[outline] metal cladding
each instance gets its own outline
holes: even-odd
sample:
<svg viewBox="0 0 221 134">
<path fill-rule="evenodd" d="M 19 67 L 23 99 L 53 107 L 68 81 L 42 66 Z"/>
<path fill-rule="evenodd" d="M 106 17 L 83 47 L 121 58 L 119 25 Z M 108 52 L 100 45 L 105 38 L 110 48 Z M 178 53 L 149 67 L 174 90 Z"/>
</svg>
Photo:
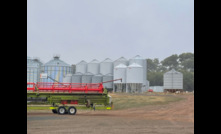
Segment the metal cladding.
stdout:
<svg viewBox="0 0 221 134">
<path fill-rule="evenodd" d="M 142 71 L 144 72 L 143 75 L 143 83 L 142 90 L 145 91 L 148 89 L 146 82 L 147 78 L 147 74 L 146 76 L 147 72 L 147 63 L 146 59 L 143 59 L 140 55 L 136 55 L 136 56 L 130 59 L 129 60 L 129 65 L 133 64 L 134 63 L 138 64 L 142 66 L 144 70 Z"/>
<path fill-rule="evenodd" d="M 93 60 L 89 63 L 87 65 L 87 72 L 89 72 L 96 75 L 97 74 L 99 74 L 100 64 L 98 60 L 95 59 Z"/>
<path fill-rule="evenodd" d="M 83 74 L 79 72 L 78 72 L 72 75 L 72 83 L 82 83 L 82 76 Z"/>
<path fill-rule="evenodd" d="M 133 63 L 127 67 L 127 72 L 126 77 L 127 75 L 127 87 L 126 92 L 133 92 L 131 93 L 137 92 L 135 93 L 140 92 L 138 93 L 142 92 L 143 80 L 143 67 L 140 65 L 136 63 Z"/>
<path fill-rule="evenodd" d="M 109 74 L 109 73 L 113 74 L 113 61 L 111 59 L 107 58 L 105 60 L 100 63 L 100 73 L 104 75 Z"/>
<path fill-rule="evenodd" d="M 87 72 L 87 62 L 86 62 L 83 60 L 77 64 L 76 65 L 76 72 L 78 72 L 83 73 L 83 74 Z"/>
<path fill-rule="evenodd" d="M 108 81 L 114 80 L 113 79 L 113 74 L 106 74 L 108 75 L 104 75 L 103 78 L 103 82 Z M 113 82 L 109 82 L 107 83 L 103 83 L 104 88 L 111 89 L 113 89 Z"/>
<path fill-rule="evenodd" d="M 66 77 L 63 78 L 63 83 L 71 83 L 72 82 L 71 78 L 72 80 L 72 74 L 68 74 L 64 76 Z"/>
<path fill-rule="evenodd" d="M 54 56 L 54 58 L 55 59 L 51 60 L 42 66 L 42 68 L 43 72 L 48 74 L 48 76 L 49 76 L 57 81 L 61 82 L 63 81 L 63 77 L 67 74 L 72 73 L 71 70 L 71 66 L 63 61 L 59 59 L 59 57 L 58 56 Z M 41 82 L 54 82 L 53 80 L 49 79 L 41 79 Z"/>
<path fill-rule="evenodd" d="M 127 66 L 123 64 L 120 64 L 114 68 L 114 79 L 118 79 L 122 78 L 122 82 L 120 81 L 114 81 L 114 83 L 126 83 L 126 74 Z"/>
<path fill-rule="evenodd" d="M 153 92 L 164 92 L 163 86 L 151 86 L 148 88 L 153 90 Z"/>
<path fill-rule="evenodd" d="M 127 80 L 126 79 L 127 83 L 143 83 L 143 67 L 141 65 L 134 63 L 130 65 L 127 67 L 127 72 L 126 76 Z"/>
<path fill-rule="evenodd" d="M 82 79 L 81 83 L 92 83 L 92 77 L 95 75 L 89 72 L 88 72 L 82 75 Z"/>
<path fill-rule="evenodd" d="M 114 83 L 113 90 L 115 92 L 126 92 L 126 83 Z"/>
<path fill-rule="evenodd" d="M 164 89 L 183 89 L 183 74 L 174 70 L 173 68 L 171 71 L 165 73 L 164 76 Z"/>
<path fill-rule="evenodd" d="M 124 65 L 128 66 L 128 60 L 126 58 L 122 57 L 120 57 L 120 58 L 116 60 L 113 62 L 114 66 L 115 67 L 120 64 L 124 64 Z"/>
<path fill-rule="evenodd" d="M 40 77 L 42 62 L 41 64 L 40 60 L 32 59 L 29 57 L 27 57 L 27 82 L 31 82 L 35 83 L 40 81 Z"/>
<path fill-rule="evenodd" d="M 103 75 L 101 74 L 97 74 L 99 75 L 94 75 L 92 78 L 92 83 L 99 83 L 103 82 Z"/>
</svg>

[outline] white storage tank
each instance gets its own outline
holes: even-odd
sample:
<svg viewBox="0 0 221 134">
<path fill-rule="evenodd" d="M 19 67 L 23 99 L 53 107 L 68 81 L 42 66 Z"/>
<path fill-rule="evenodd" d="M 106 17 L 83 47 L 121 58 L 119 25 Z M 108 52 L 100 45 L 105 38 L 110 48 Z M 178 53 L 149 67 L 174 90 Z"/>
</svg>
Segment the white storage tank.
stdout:
<svg viewBox="0 0 221 134">
<path fill-rule="evenodd" d="M 113 61 L 111 59 L 107 58 L 105 60 L 100 63 L 100 73 L 104 75 L 109 74 L 109 73 L 113 74 Z"/>
<path fill-rule="evenodd" d="M 89 72 L 88 72 L 82 75 L 82 83 L 92 83 L 92 77 L 95 75 Z"/>
<path fill-rule="evenodd" d="M 65 77 L 63 79 L 63 83 L 72 83 L 72 75 L 74 74 L 69 74 L 65 75 Z"/>
<path fill-rule="evenodd" d="M 83 74 L 87 72 L 87 61 L 86 63 L 83 59 L 82 61 L 76 64 L 76 72 L 79 72 Z"/>
<path fill-rule="evenodd" d="M 124 65 L 128 66 L 128 62 L 129 63 L 127 59 L 123 57 L 120 57 L 120 58 L 116 60 L 113 62 L 114 66 L 115 67 L 120 64 L 124 64 Z"/>
<path fill-rule="evenodd" d="M 183 74 L 174 70 L 173 68 L 171 71 L 165 73 L 164 76 L 164 89 L 183 89 Z"/>
<path fill-rule="evenodd" d="M 144 80 L 143 76 L 144 78 L 143 71 L 143 67 L 140 65 L 136 63 L 133 63 L 127 67 L 126 79 L 127 83 L 127 91 L 125 92 L 142 92 L 143 80 L 144 82 L 143 78 Z M 146 81 L 145 82 L 146 84 Z"/>
<path fill-rule="evenodd" d="M 123 64 L 121 64 L 117 65 L 114 69 L 114 79 L 118 79 L 122 78 L 122 81 L 114 81 L 113 92 L 126 92 L 126 72 L 127 66 Z"/>
<path fill-rule="evenodd" d="M 79 72 L 78 72 L 72 75 L 72 83 L 82 83 L 82 76 L 83 74 Z"/>
<path fill-rule="evenodd" d="M 143 68 L 143 73 L 144 71 L 143 76 L 144 74 L 143 78 L 143 82 L 142 91 L 147 91 L 148 87 L 146 83 L 148 82 L 146 82 L 147 80 L 147 63 L 146 59 L 142 58 L 140 55 L 136 55 L 136 56 L 130 59 L 129 60 L 129 65 L 133 64 L 134 63 L 141 65 Z"/>
<path fill-rule="evenodd" d="M 100 66 L 100 64 L 98 60 L 95 59 L 93 60 L 87 64 L 87 72 L 94 74 L 94 75 L 99 74 Z"/>
<path fill-rule="evenodd" d="M 103 79 L 103 75 L 101 74 L 96 74 L 98 75 L 94 75 L 92 78 L 92 83 L 101 83 Z"/>
</svg>

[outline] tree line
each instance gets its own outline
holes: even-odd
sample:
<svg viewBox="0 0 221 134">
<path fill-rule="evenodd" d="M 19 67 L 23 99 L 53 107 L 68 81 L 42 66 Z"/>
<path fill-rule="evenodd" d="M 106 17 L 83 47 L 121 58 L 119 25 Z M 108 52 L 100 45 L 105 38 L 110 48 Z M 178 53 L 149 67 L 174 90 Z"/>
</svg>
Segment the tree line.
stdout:
<svg viewBox="0 0 221 134">
<path fill-rule="evenodd" d="M 183 53 L 179 55 L 175 54 L 174 54 L 166 58 L 161 61 L 160 62 L 158 58 L 150 59 L 146 59 L 147 61 L 147 78 L 150 83 L 150 86 L 163 86 L 163 77 L 164 73 L 165 73 L 171 70 L 171 69 L 175 69 L 177 71 L 182 73 L 183 75 L 183 89 L 186 91 L 193 91 L 194 89 L 194 53 Z"/>
</svg>

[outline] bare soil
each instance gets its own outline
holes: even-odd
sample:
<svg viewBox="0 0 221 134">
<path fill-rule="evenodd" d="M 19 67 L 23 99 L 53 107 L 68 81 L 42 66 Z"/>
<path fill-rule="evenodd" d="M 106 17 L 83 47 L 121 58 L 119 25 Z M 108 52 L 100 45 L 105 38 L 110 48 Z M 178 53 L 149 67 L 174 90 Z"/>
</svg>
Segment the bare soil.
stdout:
<svg viewBox="0 0 221 134">
<path fill-rule="evenodd" d="M 51 111 L 45 110 L 27 111 L 27 130 L 28 134 L 90 134 L 134 134 L 138 133 L 159 134 L 194 134 L 194 95 L 178 95 L 186 99 L 176 102 L 170 102 L 169 104 L 161 105 L 150 105 L 137 108 L 132 108 L 121 110 L 98 111 L 88 110 L 78 110 L 76 115 L 64 115 L 52 114 Z"/>
</svg>

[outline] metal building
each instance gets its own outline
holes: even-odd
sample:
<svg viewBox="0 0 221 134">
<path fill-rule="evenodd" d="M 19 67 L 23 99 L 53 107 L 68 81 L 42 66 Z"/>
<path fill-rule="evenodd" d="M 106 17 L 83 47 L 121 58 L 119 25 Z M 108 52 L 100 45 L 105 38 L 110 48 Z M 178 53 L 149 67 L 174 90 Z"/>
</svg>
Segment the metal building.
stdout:
<svg viewBox="0 0 221 134">
<path fill-rule="evenodd" d="M 143 68 L 143 73 L 144 71 L 143 75 L 143 79 L 142 92 L 143 92 L 147 91 L 148 87 L 147 82 L 147 63 L 146 59 L 142 58 L 140 55 L 136 55 L 136 56 L 130 59 L 129 60 L 129 65 L 133 64 L 134 63 L 141 65 Z"/>
<path fill-rule="evenodd" d="M 79 72 L 83 74 L 87 72 L 87 61 L 86 63 L 83 59 L 82 61 L 76 64 L 76 72 Z"/>
<path fill-rule="evenodd" d="M 144 74 L 143 76 L 144 71 L 142 66 L 136 63 L 133 63 L 127 67 L 126 77 L 127 87 L 126 92 L 130 92 L 134 93 L 135 92 L 140 92 L 138 93 L 142 92 L 143 81 L 145 80 L 143 80 Z"/>
<path fill-rule="evenodd" d="M 163 92 L 164 91 L 163 86 L 151 86 L 148 88 L 153 90 L 153 92 Z"/>
<path fill-rule="evenodd" d="M 105 60 L 100 63 L 100 73 L 104 75 L 109 74 L 109 73 L 113 74 L 113 61 L 111 59 L 107 58 Z"/>
<path fill-rule="evenodd" d="M 83 74 L 79 72 L 78 72 L 72 75 L 72 83 L 82 83 L 82 76 Z"/>
<path fill-rule="evenodd" d="M 72 73 L 71 68 L 71 66 L 58 58 L 61 58 L 58 56 L 54 56 L 53 59 L 43 65 L 42 68 L 43 72 L 41 73 L 46 73 L 48 76 L 52 78 L 52 79 L 49 79 L 51 78 L 45 79 L 41 79 L 41 82 L 55 82 L 52 80 L 53 79 L 57 80 L 55 81 L 63 82 L 63 77 L 67 74 L 68 74 Z"/>
<path fill-rule="evenodd" d="M 99 74 L 100 66 L 100 64 L 98 60 L 95 59 L 93 60 L 87 64 L 87 72 L 94 74 L 94 75 Z"/>
<path fill-rule="evenodd" d="M 82 79 L 81 83 L 92 83 L 92 77 L 95 75 L 89 72 L 88 72 L 82 75 Z"/>
<path fill-rule="evenodd" d="M 108 91 L 112 91 L 113 89 L 113 82 L 109 82 L 107 83 L 103 83 L 104 89 L 105 87 Z M 103 76 L 103 82 L 108 81 L 114 80 L 113 79 L 113 74 L 110 73 Z"/>
<path fill-rule="evenodd" d="M 169 90 L 173 91 L 178 90 L 183 90 L 183 74 L 174 70 L 175 69 L 173 69 L 169 71 L 164 74 L 164 83 L 162 84 L 164 84 L 163 88 L 164 86 L 164 91 L 169 91 Z"/>
<path fill-rule="evenodd" d="M 92 83 L 99 83 L 103 82 L 103 75 L 101 74 L 96 74 L 98 75 L 94 75 L 92 78 Z"/>
<path fill-rule="evenodd" d="M 36 83 L 40 81 L 40 77 L 42 62 L 38 59 L 32 59 L 29 57 L 27 57 L 27 82 L 31 82 Z"/>
<path fill-rule="evenodd" d="M 124 65 L 128 66 L 128 62 L 129 63 L 127 59 L 123 57 L 120 57 L 120 58 L 116 60 L 113 62 L 114 66 L 115 67 L 120 64 L 124 64 Z"/>
<path fill-rule="evenodd" d="M 126 72 L 127 66 L 123 64 L 121 64 L 117 65 L 114 69 L 114 79 L 118 79 L 122 78 L 122 82 L 120 81 L 114 81 L 113 84 L 114 82 L 113 88 L 113 92 L 126 92 Z"/>
<path fill-rule="evenodd" d="M 72 83 L 72 75 L 74 74 L 69 74 L 65 75 L 65 77 L 63 79 L 63 83 Z"/>
</svg>

